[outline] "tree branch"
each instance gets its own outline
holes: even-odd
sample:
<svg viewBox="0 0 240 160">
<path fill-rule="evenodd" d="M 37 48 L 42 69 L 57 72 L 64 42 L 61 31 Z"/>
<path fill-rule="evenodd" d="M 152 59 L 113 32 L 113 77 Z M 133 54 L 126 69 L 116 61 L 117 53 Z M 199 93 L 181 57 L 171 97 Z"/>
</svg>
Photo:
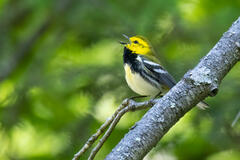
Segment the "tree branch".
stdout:
<svg viewBox="0 0 240 160">
<path fill-rule="evenodd" d="M 128 105 L 128 99 L 125 99 L 122 103 L 117 109 L 114 114 L 105 121 L 104 124 L 102 124 L 95 134 L 92 135 L 84 145 L 74 156 L 73 160 L 78 160 L 82 154 L 86 152 L 93 144 L 98 138 L 105 130 L 113 121 L 116 117 L 120 111 Z"/>
<path fill-rule="evenodd" d="M 95 156 L 104 143 L 110 135 L 117 124 L 120 120 L 122 116 L 126 113 L 130 111 L 133 111 L 145 109 L 153 106 L 154 103 L 155 105 L 155 100 L 153 100 L 142 102 L 136 102 L 130 99 L 129 98 L 128 105 L 126 107 L 119 111 L 115 118 L 114 119 L 111 123 L 108 129 L 101 139 L 100 139 L 98 144 L 96 146 L 92 151 L 88 159 L 89 160 L 93 160 Z"/>
<path fill-rule="evenodd" d="M 73 160 L 77 160 L 80 159 L 81 155 L 87 151 L 93 144 L 104 131 L 109 125 L 109 127 L 106 132 L 103 136 L 99 141 L 99 142 L 96 146 L 91 152 L 90 156 L 89 156 L 88 160 L 93 160 L 95 156 L 99 150 L 105 142 L 110 135 L 121 118 L 124 114 L 130 111 L 132 111 L 144 109 L 152 107 L 156 102 L 156 100 L 151 100 L 143 102 L 137 102 L 133 101 L 130 97 L 130 99 L 125 99 L 122 103 L 117 109 L 113 115 L 106 120 L 104 124 L 103 123 L 99 129 L 98 129 L 96 133 L 92 135 L 84 145 L 74 156 Z"/>
<path fill-rule="evenodd" d="M 173 125 L 199 102 L 208 96 L 215 96 L 218 91 L 218 87 L 224 77 L 230 70 L 240 59 L 240 17 L 233 24 L 227 32 L 223 34 L 223 36 L 210 52 L 204 57 L 196 67 L 185 74 L 181 81 L 168 92 L 163 98 L 159 99 L 156 103 L 144 116 L 140 121 L 136 123 L 135 128 L 129 131 L 125 136 L 106 158 L 106 160 L 138 160 L 143 158 L 158 142 L 167 132 Z"/>
</svg>

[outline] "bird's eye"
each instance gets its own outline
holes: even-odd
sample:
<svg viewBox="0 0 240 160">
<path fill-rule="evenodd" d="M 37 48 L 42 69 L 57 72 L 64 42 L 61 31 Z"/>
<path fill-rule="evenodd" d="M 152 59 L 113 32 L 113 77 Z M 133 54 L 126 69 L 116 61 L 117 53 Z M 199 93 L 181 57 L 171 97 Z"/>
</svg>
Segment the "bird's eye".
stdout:
<svg viewBox="0 0 240 160">
<path fill-rule="evenodd" d="M 132 42 L 136 44 L 140 43 L 136 40 L 134 41 Z"/>
</svg>

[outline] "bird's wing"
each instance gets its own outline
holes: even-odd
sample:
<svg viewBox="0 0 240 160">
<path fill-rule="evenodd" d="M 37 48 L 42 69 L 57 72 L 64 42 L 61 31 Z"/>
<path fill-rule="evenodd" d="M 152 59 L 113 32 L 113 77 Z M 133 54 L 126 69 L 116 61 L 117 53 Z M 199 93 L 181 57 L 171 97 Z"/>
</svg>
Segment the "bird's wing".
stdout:
<svg viewBox="0 0 240 160">
<path fill-rule="evenodd" d="M 147 58 L 141 57 L 143 64 L 145 68 L 145 69 L 148 73 L 149 74 L 155 77 L 160 83 L 165 85 L 169 87 L 170 88 L 172 88 L 176 83 L 176 82 L 172 76 L 160 65 L 159 64 L 149 60 Z"/>
</svg>

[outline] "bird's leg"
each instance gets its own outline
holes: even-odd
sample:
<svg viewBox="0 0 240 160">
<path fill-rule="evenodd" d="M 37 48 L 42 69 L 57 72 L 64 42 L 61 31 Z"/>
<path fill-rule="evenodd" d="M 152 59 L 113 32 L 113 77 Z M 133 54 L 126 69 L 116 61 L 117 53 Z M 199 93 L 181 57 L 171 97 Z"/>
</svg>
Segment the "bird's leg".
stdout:
<svg viewBox="0 0 240 160">
<path fill-rule="evenodd" d="M 159 97 L 163 97 L 163 95 L 160 95 L 163 93 L 161 91 L 152 98 L 155 99 Z"/>
<path fill-rule="evenodd" d="M 152 101 L 152 104 L 154 100 L 159 97 L 163 97 L 161 90 L 159 93 L 154 96 L 149 100 L 151 104 Z"/>
<path fill-rule="evenodd" d="M 138 98 L 143 98 L 148 96 L 142 95 L 138 96 L 134 96 L 129 98 L 127 98 L 122 102 L 122 106 L 120 110 L 125 109 L 123 108 L 127 107 L 131 100 L 133 100 L 133 101 Z"/>
<path fill-rule="evenodd" d="M 139 95 L 137 96 L 133 96 L 129 98 L 126 98 L 124 101 L 126 102 L 123 104 L 127 105 L 128 104 L 130 100 L 136 100 L 134 99 L 149 97 L 145 95 Z"/>
<path fill-rule="evenodd" d="M 135 99 L 148 97 L 145 95 L 141 95 L 139 96 L 135 96 L 128 98 L 134 100 Z"/>
</svg>

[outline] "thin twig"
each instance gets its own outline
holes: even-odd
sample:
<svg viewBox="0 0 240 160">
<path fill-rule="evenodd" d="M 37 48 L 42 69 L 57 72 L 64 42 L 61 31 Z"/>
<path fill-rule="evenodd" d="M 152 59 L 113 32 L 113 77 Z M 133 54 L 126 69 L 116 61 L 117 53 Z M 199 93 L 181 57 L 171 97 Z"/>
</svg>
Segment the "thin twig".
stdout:
<svg viewBox="0 0 240 160">
<path fill-rule="evenodd" d="M 86 152 L 98 138 L 104 131 L 112 122 L 120 111 L 128 105 L 129 101 L 129 99 L 125 99 L 122 103 L 117 109 L 113 115 L 105 121 L 97 131 L 96 133 L 92 135 L 84 145 L 74 156 L 73 160 L 78 160 L 82 154 Z"/>
<path fill-rule="evenodd" d="M 101 139 L 100 138 L 99 142 L 92 151 L 89 156 L 88 160 L 93 160 L 95 156 L 99 150 L 105 142 L 110 135 L 117 124 L 121 118 L 126 112 L 131 111 L 140 110 L 148 108 L 153 106 L 156 102 L 156 100 L 152 100 L 144 102 L 139 102 L 139 103 L 134 101 L 130 99 L 128 105 L 120 111 L 112 122 L 108 129 Z"/>
<path fill-rule="evenodd" d="M 231 125 L 233 128 L 239 119 L 240 117 L 240 111 L 239 111 Z"/>
</svg>

